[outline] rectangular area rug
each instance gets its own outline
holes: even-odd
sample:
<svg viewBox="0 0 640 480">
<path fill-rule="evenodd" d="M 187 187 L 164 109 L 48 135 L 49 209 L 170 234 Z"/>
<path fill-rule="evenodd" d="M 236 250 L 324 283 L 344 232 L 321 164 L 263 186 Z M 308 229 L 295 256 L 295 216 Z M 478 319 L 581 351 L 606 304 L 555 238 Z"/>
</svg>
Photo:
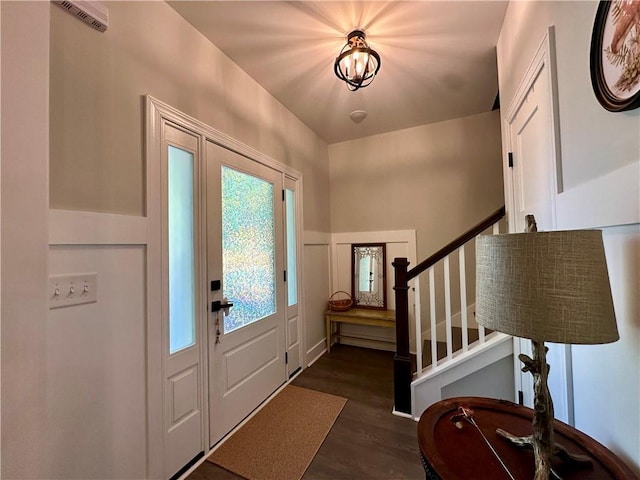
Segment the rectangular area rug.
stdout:
<svg viewBox="0 0 640 480">
<path fill-rule="evenodd" d="M 235 474 L 250 480 L 300 480 L 316 454 L 347 401 L 345 398 L 300 387 L 288 385 L 209 456 L 207 460 Z"/>
</svg>

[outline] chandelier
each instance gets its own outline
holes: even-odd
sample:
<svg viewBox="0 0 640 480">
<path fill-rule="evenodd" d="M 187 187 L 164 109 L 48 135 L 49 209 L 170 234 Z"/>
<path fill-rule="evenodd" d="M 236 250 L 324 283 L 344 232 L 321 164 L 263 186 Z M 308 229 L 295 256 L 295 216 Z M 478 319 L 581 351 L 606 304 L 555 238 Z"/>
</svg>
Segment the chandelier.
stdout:
<svg viewBox="0 0 640 480">
<path fill-rule="evenodd" d="M 371 83 L 378 72 L 381 64 L 380 57 L 377 52 L 370 48 L 365 40 L 365 33 L 360 30 L 353 30 L 347 37 L 347 44 L 344 45 L 334 63 L 334 71 L 337 77 L 346 82 L 349 90 L 354 91 L 367 86 Z"/>
</svg>

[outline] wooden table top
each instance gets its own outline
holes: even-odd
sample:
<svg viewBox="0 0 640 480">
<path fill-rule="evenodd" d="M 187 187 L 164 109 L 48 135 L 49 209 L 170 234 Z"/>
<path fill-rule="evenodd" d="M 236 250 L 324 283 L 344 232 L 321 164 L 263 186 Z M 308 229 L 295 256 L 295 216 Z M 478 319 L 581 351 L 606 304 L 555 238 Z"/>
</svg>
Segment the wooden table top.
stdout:
<svg viewBox="0 0 640 480">
<path fill-rule="evenodd" d="M 346 311 L 337 311 L 327 310 L 324 314 L 336 317 L 355 317 L 386 320 L 391 320 L 395 321 L 395 311 L 393 310 L 372 309 L 358 308 L 351 308 Z"/>
<path fill-rule="evenodd" d="M 427 409 L 421 417 L 418 426 L 418 442 L 429 478 L 448 480 L 510 480 L 509 476 L 484 441 L 476 428 L 464 420 L 462 429 L 458 429 L 449 419 L 458 412 L 459 405 L 469 407 L 474 411 L 474 417 L 480 429 L 516 480 L 531 480 L 534 476 L 534 458 L 532 449 L 517 448 L 496 434 L 496 429 L 501 428 L 519 436 L 531 435 L 533 410 L 507 401 L 475 397 L 459 397 L 438 402 Z M 553 469 L 565 480 L 638 480 L 637 476 L 617 457 L 608 449 L 587 435 L 566 424 L 556 420 L 554 424 L 556 443 L 562 444 L 569 452 L 590 457 L 592 461 L 591 466 L 571 466 L 564 464 L 556 457 L 553 461 Z"/>
</svg>

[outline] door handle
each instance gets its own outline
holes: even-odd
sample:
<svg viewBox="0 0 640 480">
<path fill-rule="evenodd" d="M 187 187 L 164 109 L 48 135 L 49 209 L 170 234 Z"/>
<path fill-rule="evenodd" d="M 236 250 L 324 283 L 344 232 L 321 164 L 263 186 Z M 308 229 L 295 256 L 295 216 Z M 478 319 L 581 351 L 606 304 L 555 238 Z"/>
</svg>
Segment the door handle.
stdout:
<svg viewBox="0 0 640 480">
<path fill-rule="evenodd" d="M 221 308 L 223 311 L 225 316 L 228 316 L 229 314 L 229 310 L 232 306 L 233 308 L 233 303 L 228 301 L 229 300 L 225 297 L 222 302 L 221 304 Z"/>
<path fill-rule="evenodd" d="M 221 310 L 224 312 L 224 316 L 228 316 L 229 310 L 233 305 L 233 303 L 229 302 L 227 298 L 224 298 L 222 302 L 217 300 L 211 302 L 211 313 L 218 312 Z M 216 333 L 216 338 L 215 343 L 218 344 L 220 343 L 220 337 L 221 333 L 220 328 L 220 320 L 219 315 L 216 315 L 215 321 Z"/>
<path fill-rule="evenodd" d="M 226 298 L 222 300 L 224 301 L 212 301 L 211 304 L 211 312 L 216 312 L 222 310 L 223 310 L 225 316 L 228 316 L 230 307 L 233 307 L 233 303 L 228 301 Z"/>
</svg>

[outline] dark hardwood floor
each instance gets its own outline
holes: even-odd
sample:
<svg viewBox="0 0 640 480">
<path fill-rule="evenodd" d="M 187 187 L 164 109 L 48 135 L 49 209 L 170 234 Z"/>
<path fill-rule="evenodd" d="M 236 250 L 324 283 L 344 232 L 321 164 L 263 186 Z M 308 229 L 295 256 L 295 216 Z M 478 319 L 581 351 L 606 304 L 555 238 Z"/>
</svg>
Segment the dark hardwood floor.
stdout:
<svg viewBox="0 0 640 480">
<path fill-rule="evenodd" d="M 348 401 L 317 454 L 304 475 L 303 480 L 397 480 L 401 479 L 420 480 L 425 477 L 419 458 L 416 433 L 417 425 L 414 421 L 391 414 L 393 404 L 392 371 L 393 352 L 337 345 L 329 353 L 324 355 L 295 379 L 292 384 L 345 397 Z M 200 467 L 189 476 L 187 480 L 241 480 L 241 478 L 205 461 Z"/>
</svg>

